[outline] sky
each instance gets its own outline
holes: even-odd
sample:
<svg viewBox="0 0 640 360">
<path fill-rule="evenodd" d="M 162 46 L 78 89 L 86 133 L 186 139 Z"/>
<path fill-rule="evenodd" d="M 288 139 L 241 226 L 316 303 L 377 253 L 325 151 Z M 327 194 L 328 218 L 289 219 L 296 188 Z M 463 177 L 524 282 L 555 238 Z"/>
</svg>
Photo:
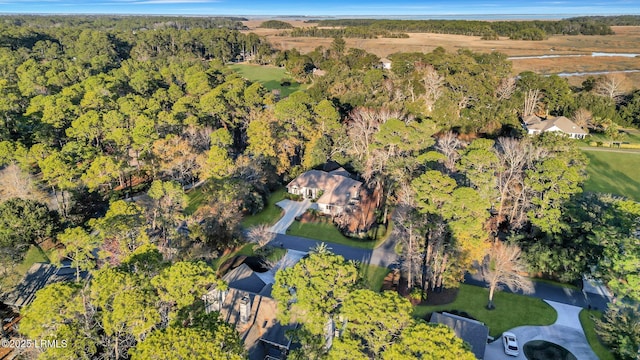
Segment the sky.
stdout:
<svg viewBox="0 0 640 360">
<path fill-rule="evenodd" d="M 141 14 L 186 15 L 225 15 L 266 16 L 286 15 L 307 16 L 337 16 L 341 15 L 360 16 L 375 16 L 379 17 L 392 16 L 408 18 L 450 15 L 462 15 L 461 18 L 477 15 L 531 15 L 542 18 L 554 18 L 578 15 L 597 15 L 640 14 L 640 0 L 500 0 L 310 0 L 120 0 L 0 0 L 0 13 L 29 13 L 44 14 L 48 13 L 69 14 Z"/>
</svg>

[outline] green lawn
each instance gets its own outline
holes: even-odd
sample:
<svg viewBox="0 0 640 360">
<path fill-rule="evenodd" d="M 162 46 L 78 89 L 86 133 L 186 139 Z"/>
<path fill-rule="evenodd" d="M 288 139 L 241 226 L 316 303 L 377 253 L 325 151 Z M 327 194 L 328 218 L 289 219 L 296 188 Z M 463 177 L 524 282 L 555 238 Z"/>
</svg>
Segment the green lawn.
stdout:
<svg viewBox="0 0 640 360">
<path fill-rule="evenodd" d="M 205 185 L 196 188 L 192 188 L 187 192 L 188 204 L 184 211 L 185 215 L 190 215 L 194 213 L 201 205 L 207 201 L 207 196 L 205 192 Z"/>
<path fill-rule="evenodd" d="M 603 314 L 599 311 L 593 310 L 582 310 L 579 315 L 582 326 L 588 341 L 592 349 L 596 354 L 600 360 L 613 360 L 615 359 L 613 355 L 607 347 L 601 343 L 599 338 L 595 331 L 595 323 L 592 317 L 601 318 Z"/>
<path fill-rule="evenodd" d="M 279 90 L 281 98 L 285 97 L 296 91 L 304 89 L 306 86 L 300 84 L 294 81 L 284 68 L 270 66 L 266 66 L 246 64 L 235 64 L 230 66 L 235 71 L 239 73 L 240 75 L 253 82 L 260 82 L 267 90 Z M 291 85 L 284 87 L 280 85 L 283 79 L 290 81 Z"/>
<path fill-rule="evenodd" d="M 250 256 L 254 255 L 254 248 L 257 244 L 251 243 L 244 245 L 240 248 L 235 251 L 230 253 L 226 255 L 221 256 L 211 262 L 211 266 L 217 271 L 224 262 L 233 257 L 237 255 L 243 255 Z"/>
<path fill-rule="evenodd" d="M 610 193 L 627 197 L 636 201 L 640 201 L 640 179 L 638 176 L 638 169 L 640 169 L 640 152 L 636 153 L 607 152 L 601 151 L 590 151 L 585 149 L 585 153 L 589 159 L 589 165 L 587 169 L 589 177 L 584 186 L 585 191 L 596 192 Z"/>
<path fill-rule="evenodd" d="M 362 278 L 366 280 L 366 286 L 373 291 L 380 292 L 383 284 L 384 279 L 391 270 L 385 267 L 379 267 L 381 266 L 362 264 L 361 262 L 360 267 L 360 274 Z"/>
<path fill-rule="evenodd" d="M 573 284 L 564 283 L 556 281 L 546 279 L 536 278 L 531 278 L 529 279 L 535 282 L 544 283 L 560 287 L 568 288 L 569 289 L 576 290 L 580 291 L 581 289 L 577 286 Z"/>
<path fill-rule="evenodd" d="M 292 225 L 287 229 L 287 234 L 290 235 L 325 241 L 326 242 L 335 243 L 363 249 L 373 249 L 379 245 L 383 241 L 384 237 L 377 241 L 353 239 L 345 237 L 332 223 L 302 223 L 298 221 L 294 221 Z"/>
<path fill-rule="evenodd" d="M 286 189 L 279 189 L 272 193 L 267 200 L 267 204 L 262 212 L 254 215 L 247 216 L 243 219 L 241 223 L 244 228 L 248 228 L 256 225 L 263 224 L 273 225 L 283 216 L 283 209 L 276 205 L 276 203 L 284 199 L 286 193 Z"/>
<path fill-rule="evenodd" d="M 623 138 L 619 140 L 625 143 L 636 144 L 640 144 L 640 130 L 636 129 L 623 129 L 625 134 Z M 603 133 L 590 133 L 583 141 L 587 146 L 592 142 L 599 142 L 608 143 L 612 141 L 608 136 Z"/>
<path fill-rule="evenodd" d="M 557 314 L 553 308 L 539 299 L 525 296 L 502 292 L 498 292 L 494 297 L 495 309 L 490 311 L 485 308 L 488 298 L 488 289 L 470 285 L 461 284 L 457 297 L 452 303 L 435 306 L 418 305 L 414 309 L 414 317 L 424 319 L 427 314 L 436 311 L 458 310 L 466 312 L 472 317 L 486 324 L 489 328 L 491 336 L 497 337 L 503 332 L 515 327 L 525 325 L 544 326 L 553 324 L 556 320 Z"/>
<path fill-rule="evenodd" d="M 16 266 L 15 271 L 19 273 L 22 278 L 33 264 L 40 262 L 49 263 L 49 259 L 47 255 L 39 246 L 31 245 L 25 255 L 23 260 L 21 264 Z"/>
<path fill-rule="evenodd" d="M 281 259 L 283 258 L 287 251 L 288 250 L 283 248 L 277 247 L 270 247 L 267 254 L 265 257 L 265 259 L 272 263 L 276 263 L 277 262 Z"/>
</svg>

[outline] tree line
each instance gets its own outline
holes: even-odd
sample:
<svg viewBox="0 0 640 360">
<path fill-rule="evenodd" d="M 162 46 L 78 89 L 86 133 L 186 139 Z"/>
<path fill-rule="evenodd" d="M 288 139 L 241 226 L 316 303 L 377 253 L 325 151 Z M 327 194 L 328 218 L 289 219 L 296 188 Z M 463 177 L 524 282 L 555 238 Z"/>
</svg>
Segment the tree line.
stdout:
<svg viewBox="0 0 640 360">
<path fill-rule="evenodd" d="M 343 31 L 347 34 L 354 28 L 359 28 L 363 31 L 367 30 L 374 34 L 380 31 L 407 33 L 437 33 L 473 36 L 488 36 L 493 35 L 507 37 L 517 40 L 542 40 L 551 35 L 609 35 L 613 34 L 609 24 L 598 19 L 586 18 L 572 18 L 563 20 L 549 21 L 496 21 L 460 20 L 398 20 L 376 19 L 329 19 L 321 20 L 317 23 L 317 27 L 344 27 Z"/>
</svg>

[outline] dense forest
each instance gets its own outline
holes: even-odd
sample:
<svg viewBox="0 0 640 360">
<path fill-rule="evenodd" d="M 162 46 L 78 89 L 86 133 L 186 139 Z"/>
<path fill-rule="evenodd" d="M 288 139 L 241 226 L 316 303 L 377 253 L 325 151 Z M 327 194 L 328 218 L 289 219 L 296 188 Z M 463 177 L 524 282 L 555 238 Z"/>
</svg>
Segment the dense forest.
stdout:
<svg viewBox="0 0 640 360">
<path fill-rule="evenodd" d="M 526 138 L 518 117 L 526 115 L 567 116 L 583 127 L 619 140 L 621 126 L 640 126 L 640 91 L 622 92 L 617 77 L 591 78 L 575 89 L 559 76 L 542 76 L 528 71 L 515 77 L 505 54 L 468 52 L 393 53 L 391 70 L 382 69 L 379 57 L 356 48 L 347 48 L 343 38 L 335 38 L 330 47 L 302 54 L 296 50 L 276 51 L 259 36 L 237 32 L 238 19 L 114 17 L 35 17 L 5 16 L 0 35 L 0 292 L 10 291 L 20 279 L 14 276 L 29 247 L 48 239 L 58 244 L 57 260 L 70 259 L 76 269 L 93 273 L 91 280 L 52 285 L 42 290 L 24 313 L 20 331 L 30 338 L 69 338 L 74 346 L 43 352 L 42 358 L 154 359 L 167 343 L 180 344 L 175 358 L 187 353 L 196 358 L 242 358 L 245 354 L 235 330 L 214 316 L 204 315 L 200 295 L 220 281 L 210 265 L 226 251 L 248 241 L 239 219 L 262 210 L 270 193 L 302 172 L 335 160 L 358 175 L 368 189 L 382 194 L 380 218 L 395 225 L 394 235 L 403 243 L 402 265 L 414 296 L 425 297 L 428 291 L 457 286 L 466 271 L 473 271 L 499 243 L 519 248 L 528 273 L 569 282 L 587 273 L 605 281 L 619 298 L 640 301 L 638 238 L 633 236 L 640 205 L 626 199 L 582 192 L 587 159 L 571 139 L 549 135 Z M 412 358 L 405 345 L 416 341 L 418 332 L 432 331 L 450 343 L 451 358 L 464 358 L 469 355 L 451 333 L 411 319 L 407 299 L 363 290 L 353 265 L 321 248 L 298 266 L 278 276 L 274 297 L 284 305 L 283 321 L 298 313 L 309 313 L 309 321 L 297 330 L 300 358 L 363 356 L 371 358 Z M 352 316 L 362 303 L 379 304 L 371 310 L 377 319 L 398 318 L 376 340 L 366 335 L 381 328 L 375 321 L 354 326 L 328 355 L 318 336 L 321 316 Z M 236 74 L 227 64 L 244 60 L 284 67 L 292 77 L 310 86 L 284 98 Z M 326 279 L 338 276 L 323 305 L 313 293 L 327 293 L 325 282 L 308 284 L 311 295 L 291 307 L 289 286 L 299 286 L 306 268 L 327 270 Z M 194 206 L 185 195 L 190 188 L 203 192 L 204 200 Z M 145 196 L 147 203 L 130 200 Z"/>
<path fill-rule="evenodd" d="M 269 20 L 260 24 L 260 28 L 281 29 L 290 29 L 294 27 L 289 23 L 284 21 L 276 20 Z"/>
</svg>

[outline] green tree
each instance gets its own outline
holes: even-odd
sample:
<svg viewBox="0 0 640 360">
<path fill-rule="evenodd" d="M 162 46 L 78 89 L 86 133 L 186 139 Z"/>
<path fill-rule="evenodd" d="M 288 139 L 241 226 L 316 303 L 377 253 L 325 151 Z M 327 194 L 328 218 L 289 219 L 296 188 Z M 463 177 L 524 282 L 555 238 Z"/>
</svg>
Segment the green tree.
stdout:
<svg viewBox="0 0 640 360">
<path fill-rule="evenodd" d="M 526 171 L 525 183 L 533 190 L 534 196 L 531 200 L 534 207 L 528 214 L 529 219 L 533 225 L 546 232 L 560 232 L 565 226 L 561 220 L 561 205 L 573 195 L 582 192 L 581 185 L 585 178 L 584 169 L 577 163 L 567 156 L 558 156 L 545 159 L 534 168 Z"/>
<path fill-rule="evenodd" d="M 72 321 L 78 316 L 84 314 L 84 309 L 81 301 L 78 301 L 79 285 L 70 283 L 62 282 L 49 285 L 38 291 L 33 302 L 23 310 L 22 314 L 23 318 L 20 325 L 20 333 L 29 338 L 40 339 L 55 337 L 62 326 Z"/>
<path fill-rule="evenodd" d="M 87 170 L 81 177 L 82 181 L 86 184 L 90 191 L 93 191 L 97 189 L 105 188 L 110 190 L 113 188 L 112 184 L 114 180 L 120 179 L 120 185 L 124 186 L 123 168 L 123 164 L 114 160 L 111 156 L 97 156 L 91 163 L 91 164 Z"/>
<path fill-rule="evenodd" d="M 407 360 L 414 359 L 437 360 L 472 360 L 476 358 L 469 349 L 468 344 L 464 343 L 449 327 L 439 324 L 430 324 L 420 321 L 403 330 L 398 340 L 387 349 L 382 355 L 383 360 Z"/>
<path fill-rule="evenodd" d="M 188 199 L 181 185 L 174 181 L 167 181 L 155 180 L 149 189 L 148 194 L 155 202 L 153 209 L 153 218 L 151 228 L 155 230 L 159 222 L 159 227 L 162 231 L 162 236 L 166 239 L 168 231 L 176 228 L 181 218 L 181 213 L 187 203 Z"/>
<path fill-rule="evenodd" d="M 602 341 L 608 345 L 613 351 L 617 358 L 624 360 L 632 360 L 637 359 L 638 353 L 640 346 L 640 311 L 636 305 L 622 304 L 616 304 L 609 307 L 602 320 L 596 319 L 596 331 Z"/>
<path fill-rule="evenodd" d="M 229 155 L 229 149 L 233 142 L 231 135 L 226 129 L 221 128 L 211 133 L 211 146 L 209 150 L 206 154 L 206 158 L 201 161 L 201 175 L 205 178 L 214 178 L 218 179 L 223 178 L 231 174 L 233 167 L 233 161 Z"/>
<path fill-rule="evenodd" d="M 88 233 L 82 227 L 76 227 L 72 228 L 68 228 L 62 233 L 57 236 L 58 242 L 64 246 L 62 250 L 58 252 L 58 258 L 54 260 L 59 264 L 63 259 L 67 258 L 71 260 L 71 266 L 76 269 L 76 281 L 80 282 L 80 272 L 94 269 L 96 265 L 96 260 L 94 254 L 98 247 L 99 241 L 96 237 Z"/>
<path fill-rule="evenodd" d="M 394 342 L 404 328 L 412 322 L 411 314 L 412 308 L 408 300 L 399 296 L 396 292 L 386 291 L 381 294 L 370 290 L 354 290 L 343 302 L 338 319 L 345 319 L 345 330 L 342 336 L 352 338 L 363 348 L 363 352 L 377 359 L 383 351 Z"/>
<path fill-rule="evenodd" d="M 104 342 L 105 348 L 103 352 L 117 359 L 123 357 L 131 346 L 149 334 L 162 319 L 156 306 L 158 298 L 149 282 L 149 279 L 135 275 L 117 268 L 104 268 L 95 273 L 91 281 L 90 292 L 91 305 L 97 312 L 94 319 L 98 322 L 107 337 Z"/>
<path fill-rule="evenodd" d="M 47 238 L 54 235 L 58 226 L 58 217 L 43 204 L 37 201 L 15 198 L 6 201 L 0 204 L 0 250 L 20 259 L 30 245 L 36 245 Z"/>
<path fill-rule="evenodd" d="M 220 324 L 218 328 L 213 332 L 200 329 L 188 328 L 170 327 L 164 330 L 154 332 L 130 351 L 132 360 L 162 359 L 171 360 L 191 359 L 198 360 L 239 360 L 244 359 L 245 352 L 237 332 L 228 324 Z"/>
<path fill-rule="evenodd" d="M 327 323 L 339 310 L 340 306 L 355 288 L 358 280 L 358 268 L 353 264 L 345 261 L 342 256 L 331 254 L 325 245 L 312 252 L 308 257 L 303 259 L 294 266 L 276 273 L 275 282 L 271 294 L 278 304 L 278 320 L 282 323 L 287 324 L 291 321 L 295 321 L 303 325 L 295 332 L 302 343 L 304 353 L 308 356 L 316 357 L 324 352 L 324 330 Z"/>
<path fill-rule="evenodd" d="M 146 232 L 146 222 L 143 209 L 135 203 L 119 200 L 111 203 L 104 217 L 90 220 L 89 223 L 92 229 L 98 232 L 97 236 L 102 241 L 101 252 L 100 256 L 107 259 L 110 263 L 115 265 L 120 263 L 122 259 L 130 254 L 140 246 L 149 242 Z"/>
<path fill-rule="evenodd" d="M 340 58 L 344 53 L 346 49 L 346 43 L 344 39 L 340 37 L 335 37 L 332 42 L 331 45 L 332 54 L 334 58 Z"/>
<path fill-rule="evenodd" d="M 209 286 L 215 283 L 215 275 L 213 271 L 209 266 L 202 262 L 178 262 L 163 270 L 158 275 L 151 280 L 152 285 L 156 287 L 160 300 L 167 304 L 169 311 L 168 316 L 170 320 L 175 316 L 176 312 L 192 304 L 204 294 Z"/>
</svg>

